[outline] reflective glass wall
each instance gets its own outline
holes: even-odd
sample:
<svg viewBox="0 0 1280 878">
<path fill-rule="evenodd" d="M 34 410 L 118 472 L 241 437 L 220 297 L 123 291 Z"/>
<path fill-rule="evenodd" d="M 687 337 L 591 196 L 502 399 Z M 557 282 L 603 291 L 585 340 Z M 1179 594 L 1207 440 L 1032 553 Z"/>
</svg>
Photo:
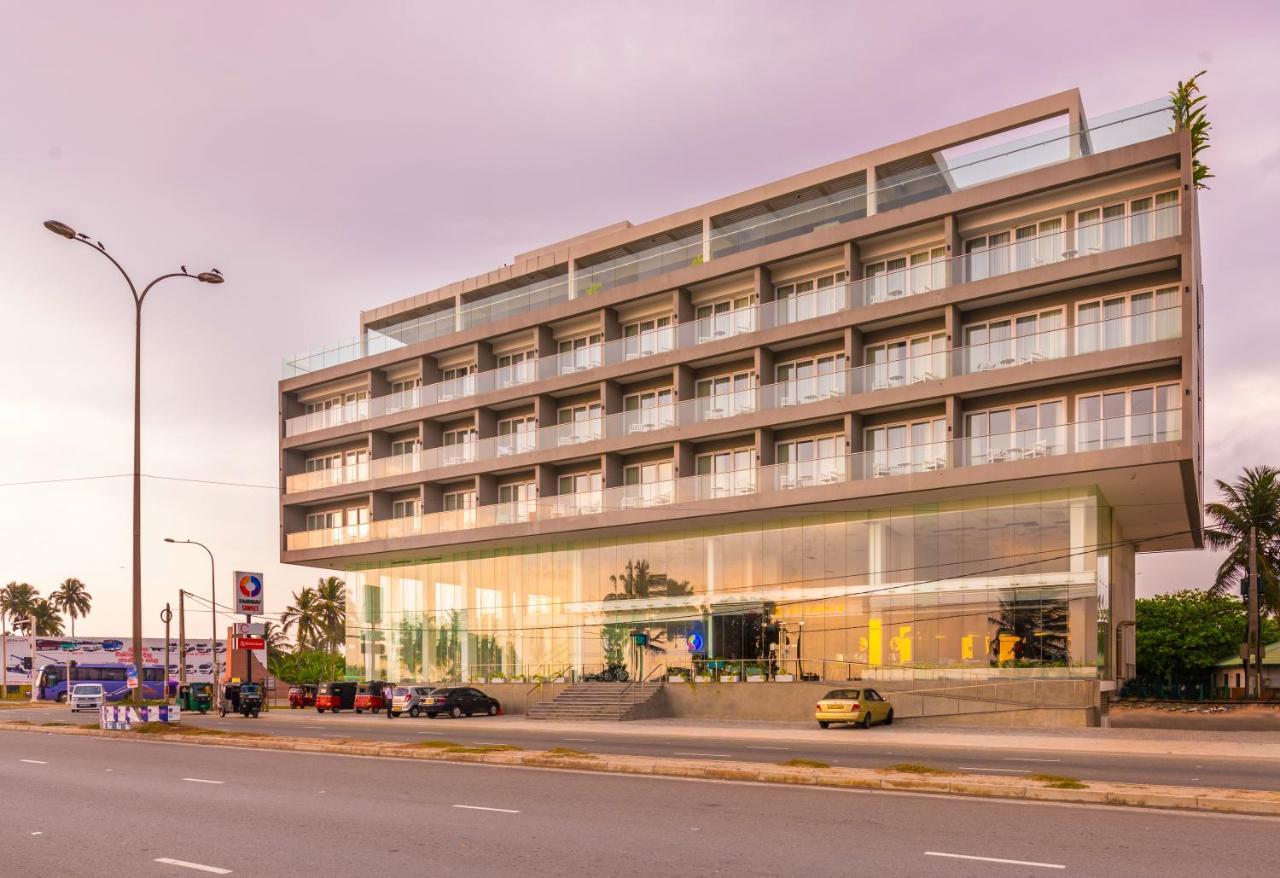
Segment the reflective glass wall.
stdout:
<svg viewBox="0 0 1280 878">
<path fill-rule="evenodd" d="M 352 673 L 396 680 L 540 679 L 594 672 L 609 664 L 625 664 L 631 674 L 866 679 L 1096 675 L 1108 638 L 1098 623 L 1107 598 L 1111 524 L 1109 512 L 1092 489 L 1065 490 L 686 530 L 667 534 L 578 540 L 503 550 L 445 555 L 427 562 L 348 572 L 347 660 Z"/>
</svg>

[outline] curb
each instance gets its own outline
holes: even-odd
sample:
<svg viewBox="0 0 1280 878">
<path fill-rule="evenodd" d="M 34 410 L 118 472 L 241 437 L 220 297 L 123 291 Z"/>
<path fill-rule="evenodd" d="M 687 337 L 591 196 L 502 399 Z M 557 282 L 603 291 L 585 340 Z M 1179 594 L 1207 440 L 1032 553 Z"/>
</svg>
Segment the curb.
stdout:
<svg viewBox="0 0 1280 878">
<path fill-rule="evenodd" d="M 143 736 L 128 732 L 58 726 L 26 725 L 0 721 L 0 730 L 250 749 L 553 769 L 563 769 L 618 774 L 809 786 L 839 789 L 902 791 L 981 798 L 1148 808 L 1261 816 L 1280 816 L 1280 792 L 1117 783 L 1089 783 L 1084 789 L 1066 789 L 1004 777 L 967 774 L 962 777 L 944 774 L 926 776 L 872 769 L 791 767 L 755 763 L 594 754 L 572 755 L 545 751 L 499 750 L 483 752 L 459 752 L 411 745 L 346 740 L 335 742 L 316 739 L 267 736 L 226 737 L 209 735 L 156 734 Z"/>
</svg>

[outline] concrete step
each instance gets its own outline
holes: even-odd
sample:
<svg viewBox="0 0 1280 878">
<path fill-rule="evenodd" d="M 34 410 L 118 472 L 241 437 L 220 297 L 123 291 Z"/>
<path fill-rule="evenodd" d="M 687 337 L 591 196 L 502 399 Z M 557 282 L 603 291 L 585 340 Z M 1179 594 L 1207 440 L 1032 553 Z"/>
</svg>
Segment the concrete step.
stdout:
<svg viewBox="0 0 1280 878">
<path fill-rule="evenodd" d="M 586 682 L 572 685 L 561 692 L 551 701 L 540 702 L 530 707 L 527 713 L 528 718 L 549 720 L 558 719 L 614 721 L 624 720 L 639 705 L 645 704 L 661 690 L 662 682 L 646 683 Z"/>
</svg>

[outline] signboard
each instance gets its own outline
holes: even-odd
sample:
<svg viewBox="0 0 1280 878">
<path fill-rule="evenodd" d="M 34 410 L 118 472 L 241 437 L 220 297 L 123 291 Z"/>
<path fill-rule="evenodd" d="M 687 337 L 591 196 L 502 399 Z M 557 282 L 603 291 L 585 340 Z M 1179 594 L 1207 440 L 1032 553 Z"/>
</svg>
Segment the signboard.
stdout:
<svg viewBox="0 0 1280 878">
<path fill-rule="evenodd" d="M 48 664 L 63 666 L 70 660 L 77 665 L 100 665 L 104 664 L 131 665 L 135 663 L 131 642 L 125 639 L 76 636 L 76 638 L 40 637 L 36 639 L 34 657 L 31 651 L 32 643 L 29 637 L 15 638 L 11 636 L 3 641 L 4 676 L 10 686 L 30 684 L 35 673 Z M 213 681 L 214 650 L 209 638 L 197 639 L 188 637 L 185 655 L 181 653 L 178 638 L 168 640 L 169 656 L 168 674 L 176 679 L 185 666 L 188 682 Z M 142 662 L 150 667 L 164 665 L 166 640 L 158 638 L 144 638 Z M 228 642 L 220 640 L 217 644 L 217 656 L 219 663 L 224 665 Z M 259 650 L 255 656 L 262 665 L 266 662 L 265 652 Z M 191 622 L 189 613 L 188 628 Z"/>
<path fill-rule="evenodd" d="M 236 613 L 243 615 L 261 615 L 263 611 L 263 574 L 253 572 L 237 571 L 233 573 Z"/>
<path fill-rule="evenodd" d="M 173 724 L 180 722 L 181 710 L 177 705 L 166 705 L 133 707 L 117 705 L 107 705 L 100 708 L 100 728 L 106 730 L 130 730 L 136 724 L 158 722 Z"/>
<path fill-rule="evenodd" d="M 688 648 L 690 653 L 701 653 L 704 645 L 704 638 L 700 632 L 694 631 L 688 636 Z"/>
<path fill-rule="evenodd" d="M 238 650 L 261 650 L 265 649 L 265 640 L 261 637 L 237 637 L 235 640 L 235 648 Z"/>
<path fill-rule="evenodd" d="M 126 684 L 128 689 L 133 690 L 138 688 L 139 682 L 137 669 L 135 665 L 129 665 L 126 670 L 127 675 Z"/>
<path fill-rule="evenodd" d="M 233 625 L 234 636 L 241 638 L 263 638 L 265 635 L 265 623 L 240 622 Z"/>
</svg>

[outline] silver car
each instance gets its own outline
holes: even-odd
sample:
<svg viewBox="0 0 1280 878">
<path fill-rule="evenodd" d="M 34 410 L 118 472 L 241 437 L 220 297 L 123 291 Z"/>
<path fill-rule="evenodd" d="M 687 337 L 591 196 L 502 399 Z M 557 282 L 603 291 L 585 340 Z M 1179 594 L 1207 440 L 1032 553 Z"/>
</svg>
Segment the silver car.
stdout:
<svg viewBox="0 0 1280 878">
<path fill-rule="evenodd" d="M 101 683 L 79 683 L 74 684 L 69 701 L 72 712 L 78 712 L 82 710 L 99 711 L 105 704 L 105 692 Z"/>
<path fill-rule="evenodd" d="M 435 687 L 424 685 L 397 686 L 393 688 L 390 715 L 398 718 L 403 712 L 416 719 L 422 711 L 422 705 L 423 699 L 431 694 Z"/>
</svg>

